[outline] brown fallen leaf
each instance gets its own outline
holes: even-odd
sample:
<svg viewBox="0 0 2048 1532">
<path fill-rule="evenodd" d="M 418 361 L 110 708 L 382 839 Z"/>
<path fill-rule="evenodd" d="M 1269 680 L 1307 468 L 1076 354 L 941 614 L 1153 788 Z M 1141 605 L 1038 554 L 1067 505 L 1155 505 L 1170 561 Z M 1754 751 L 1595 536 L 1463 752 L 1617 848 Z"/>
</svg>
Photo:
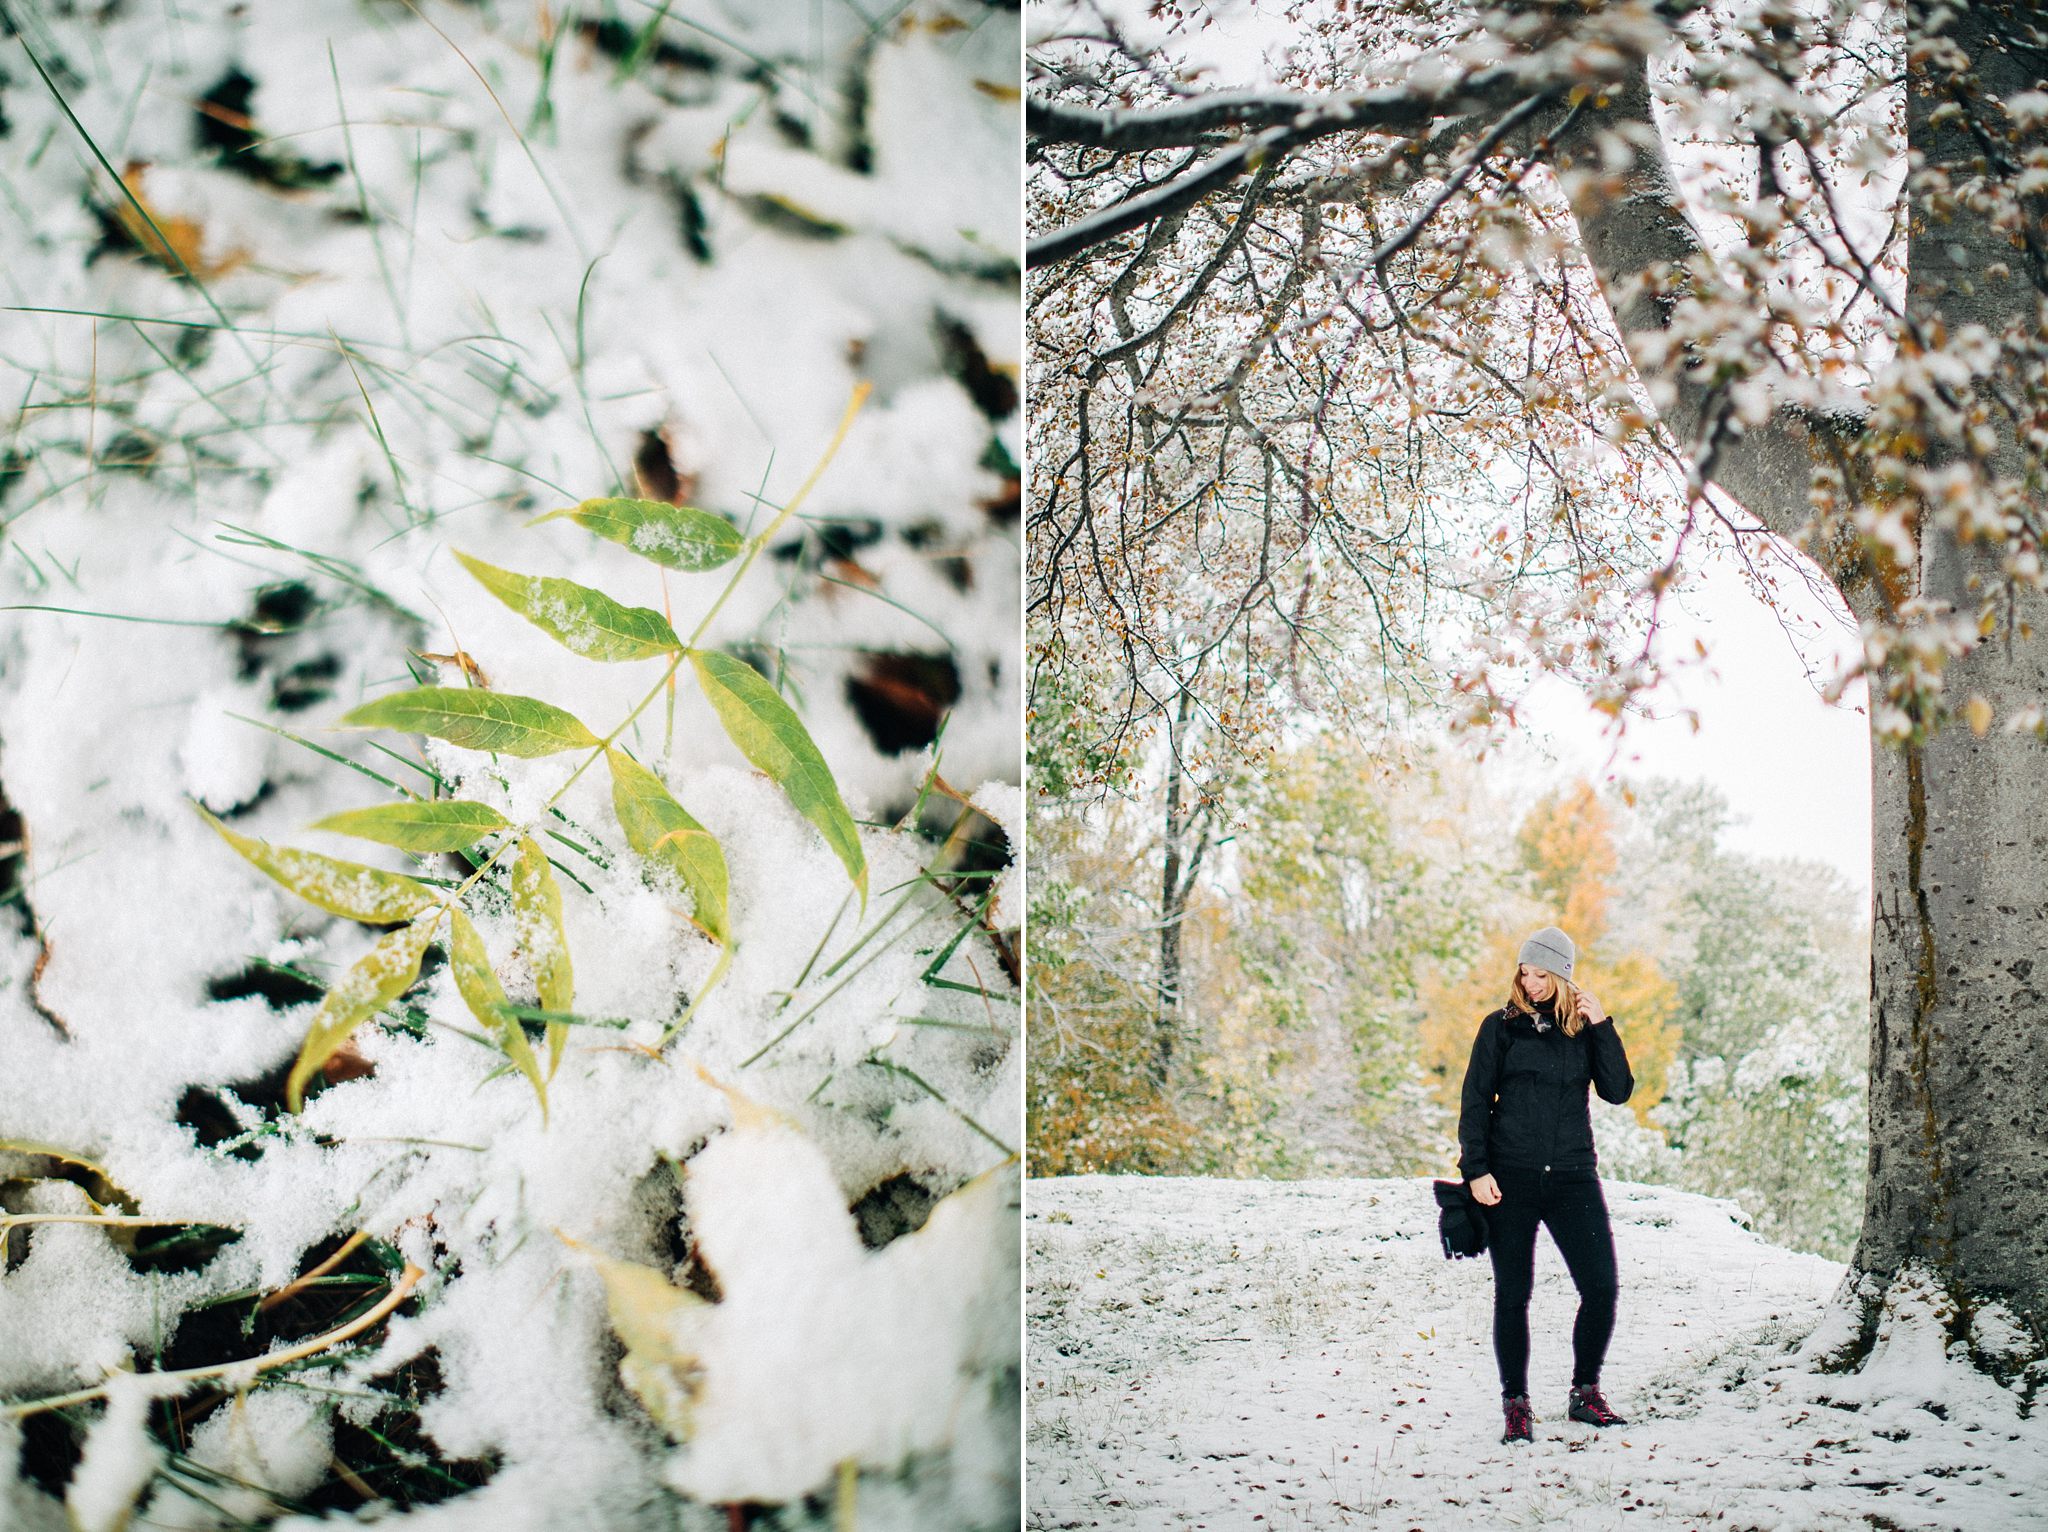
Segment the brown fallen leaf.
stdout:
<svg viewBox="0 0 2048 1532">
<path fill-rule="evenodd" d="M 120 178 L 133 200 L 123 196 L 112 201 L 110 210 L 122 229 L 141 250 L 173 273 L 210 277 L 229 271 L 247 259 L 247 251 L 233 249 L 211 263 L 203 256 L 204 230 L 195 220 L 168 214 L 153 206 L 142 189 L 147 162 L 130 161 Z"/>
</svg>

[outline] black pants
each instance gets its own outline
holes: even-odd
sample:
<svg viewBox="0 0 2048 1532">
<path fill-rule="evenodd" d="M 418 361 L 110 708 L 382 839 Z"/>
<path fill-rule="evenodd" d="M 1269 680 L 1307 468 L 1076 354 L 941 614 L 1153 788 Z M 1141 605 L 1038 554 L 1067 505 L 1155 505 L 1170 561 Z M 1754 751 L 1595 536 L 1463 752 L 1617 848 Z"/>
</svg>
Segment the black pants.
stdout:
<svg viewBox="0 0 2048 1532">
<path fill-rule="evenodd" d="M 1494 1343 L 1504 1396 L 1526 1395 L 1530 1341 L 1528 1318 L 1538 1224 L 1548 1227 L 1581 1297 L 1573 1331 L 1573 1384 L 1596 1384 L 1614 1324 L 1617 1289 L 1617 1269 L 1608 1211 L 1597 1172 L 1560 1173 L 1497 1166 L 1493 1171 L 1503 1199 L 1487 1211 L 1490 1253 L 1495 1278 Z"/>
</svg>

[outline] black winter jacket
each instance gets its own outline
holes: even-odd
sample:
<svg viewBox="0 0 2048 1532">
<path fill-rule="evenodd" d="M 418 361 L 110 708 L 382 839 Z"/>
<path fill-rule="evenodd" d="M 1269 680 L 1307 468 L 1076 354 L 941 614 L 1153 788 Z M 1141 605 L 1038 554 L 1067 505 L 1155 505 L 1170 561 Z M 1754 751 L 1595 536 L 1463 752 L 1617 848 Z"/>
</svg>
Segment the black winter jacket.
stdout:
<svg viewBox="0 0 2048 1532">
<path fill-rule="evenodd" d="M 1558 1025 L 1539 1032 L 1531 1018 L 1501 1008 L 1482 1019 L 1464 1079 L 1459 1127 L 1461 1173 L 1468 1182 L 1491 1173 L 1495 1166 L 1563 1172 L 1592 1170 L 1597 1165 L 1587 1091 L 1589 1082 L 1607 1102 L 1620 1104 L 1630 1097 L 1635 1082 L 1612 1018 L 1567 1037 Z"/>
</svg>

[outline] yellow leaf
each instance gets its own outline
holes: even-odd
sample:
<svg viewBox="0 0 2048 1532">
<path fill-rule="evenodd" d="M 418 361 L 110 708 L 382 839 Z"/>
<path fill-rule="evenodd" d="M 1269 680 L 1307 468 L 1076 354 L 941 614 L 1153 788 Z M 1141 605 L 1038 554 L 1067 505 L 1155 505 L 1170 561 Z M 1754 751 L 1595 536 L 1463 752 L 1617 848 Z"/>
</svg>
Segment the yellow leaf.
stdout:
<svg viewBox="0 0 2048 1532">
<path fill-rule="evenodd" d="M 796 1121 L 788 1115 L 754 1101 L 736 1088 L 726 1085 L 698 1063 L 695 1070 L 699 1078 L 706 1084 L 717 1090 L 725 1097 L 736 1129 L 754 1131 L 773 1129 L 800 1130 Z"/>
<path fill-rule="evenodd" d="M 864 1250 L 838 1178 L 818 1146 L 788 1123 L 740 1121 L 688 1162 L 685 1204 L 700 1259 L 720 1283 L 720 1301 L 703 1303 L 647 1267 L 587 1252 L 605 1281 L 612 1324 L 626 1347 L 620 1378 L 671 1436 L 693 1444 L 673 1484 L 700 1500 L 786 1502 L 824 1482 L 846 1461 L 887 1471 L 909 1452 L 932 1450 L 946 1442 L 977 1369 L 987 1364 L 975 1332 L 986 1322 L 984 1279 L 1003 1264 L 1006 1233 L 1014 1229 L 1012 1160 L 996 1167 L 936 1203 L 923 1226 L 876 1251 Z M 835 1401 L 820 1407 L 821 1386 Z"/>
<path fill-rule="evenodd" d="M 511 875 L 512 904 L 519 943 L 534 976 L 541 1009 L 566 1013 L 574 1010 L 573 970 L 562 918 L 561 892 L 544 852 L 531 837 L 522 837 Z M 567 1039 L 567 1024 L 550 1022 L 547 1031 L 550 1079 L 557 1067 Z"/>
<path fill-rule="evenodd" d="M 1963 715 L 1973 734 L 1981 738 L 1986 734 L 1993 720 L 1994 712 L 1992 704 L 1981 696 L 1973 696 L 1964 707 Z"/>
<path fill-rule="evenodd" d="M 566 1243 L 588 1255 L 605 1284 L 610 1321 L 627 1350 L 620 1363 L 620 1379 L 648 1410 L 653 1419 L 675 1440 L 687 1440 L 692 1430 L 692 1414 L 700 1381 L 693 1335 L 710 1304 L 687 1289 L 677 1287 L 654 1268 L 605 1256 L 579 1242 L 562 1235 Z"/>
<path fill-rule="evenodd" d="M 421 960 L 438 919 L 439 910 L 427 917 L 385 935 L 343 976 L 322 1001 L 286 1082 L 287 1107 L 294 1113 L 301 1108 L 304 1088 L 318 1069 L 340 1048 L 357 1026 L 400 997 L 418 977 Z"/>
<path fill-rule="evenodd" d="M 548 1116 L 546 1081 L 518 1018 L 504 1013 L 507 997 L 491 965 L 480 934 L 466 914 L 459 909 L 453 911 L 449 964 L 459 993 L 477 1020 L 497 1037 L 508 1058 L 528 1078 L 539 1099 L 544 1127 Z"/>
<path fill-rule="evenodd" d="M 413 918 L 439 902 L 433 889 L 403 875 L 291 847 L 281 847 L 234 832 L 203 807 L 195 805 L 201 816 L 245 859 L 295 894 L 322 909 L 367 924 L 391 924 Z"/>
</svg>

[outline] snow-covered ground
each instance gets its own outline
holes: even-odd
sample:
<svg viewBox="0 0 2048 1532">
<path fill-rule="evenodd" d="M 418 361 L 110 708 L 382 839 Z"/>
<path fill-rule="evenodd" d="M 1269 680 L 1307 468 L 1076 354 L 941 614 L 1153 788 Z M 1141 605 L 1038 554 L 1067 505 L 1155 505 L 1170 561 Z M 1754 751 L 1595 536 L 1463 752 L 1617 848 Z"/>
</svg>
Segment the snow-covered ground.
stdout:
<svg viewBox="0 0 2048 1532">
<path fill-rule="evenodd" d="M 842 1503 L 869 1526 L 1009 1527 L 1018 1515 L 1015 901 L 982 910 L 984 882 L 939 880 L 946 831 L 983 843 L 976 879 L 1011 875 L 997 820 L 1019 838 L 1018 15 L 974 0 L 864 7 L 756 0 L 592 4 L 118 3 L 11 7 L 0 69 L 0 547 L 0 1216 L 0 1525 L 241 1527 L 340 1514 L 458 1527 L 724 1528 L 731 1502 L 774 1503 L 777 1526 L 830 1522 Z M 451 863 L 310 828 L 328 814 L 399 802 L 401 790 L 469 798 L 533 833 L 559 877 L 575 1017 L 543 1114 L 439 954 L 295 1114 L 279 1088 L 322 995 L 369 951 L 376 932 L 298 901 L 246 862 L 194 810 L 203 804 L 237 833 L 454 885 Z M 629 721 L 663 661 L 591 661 L 511 611 L 458 565 L 455 552 L 597 588 L 766 673 L 800 716 L 860 828 L 865 888 L 691 682 Z M 358 704 L 428 683 L 544 699 L 630 751 L 722 845 L 731 888 L 724 952 L 695 897 L 623 833 L 605 763 L 566 753 L 527 759 L 336 726 Z M 768 540 L 743 575 L 661 568 L 549 511 L 613 495 L 698 506 Z M 511 1003 L 533 1007 L 567 971 L 500 877 L 476 886 L 469 911 Z M 866 400 L 794 521 L 776 524 L 858 397 Z M 115 1218 L 205 1226 L 171 1257 Z M 363 1310 L 368 1328 L 278 1361 Z"/>
<path fill-rule="evenodd" d="M 1844 1268 L 1759 1241 L 1731 1204 L 1654 1186 L 1609 1181 L 1622 1288 L 1619 1323 L 1602 1382 L 1628 1426 L 1600 1430 L 1564 1421 L 1574 1297 L 1556 1249 L 1540 1234 L 1531 1375 L 1537 1441 L 1504 1447 L 1490 1332 L 1491 1274 L 1486 1260 L 1449 1262 L 1441 1255 L 1427 1180 L 1261 1182 L 1095 1176 L 1027 1182 L 1027 1501 L 1032 1528 L 1524 1528 L 1937 1529 L 2048 1527 L 2048 1409 L 2023 1418 L 2017 1396 L 1945 1352 L 1938 1300 L 1902 1284 L 1887 1302 L 1876 1348 L 1861 1372 L 1828 1374 L 1813 1364 L 1842 1337 L 1828 1303 Z"/>
</svg>

